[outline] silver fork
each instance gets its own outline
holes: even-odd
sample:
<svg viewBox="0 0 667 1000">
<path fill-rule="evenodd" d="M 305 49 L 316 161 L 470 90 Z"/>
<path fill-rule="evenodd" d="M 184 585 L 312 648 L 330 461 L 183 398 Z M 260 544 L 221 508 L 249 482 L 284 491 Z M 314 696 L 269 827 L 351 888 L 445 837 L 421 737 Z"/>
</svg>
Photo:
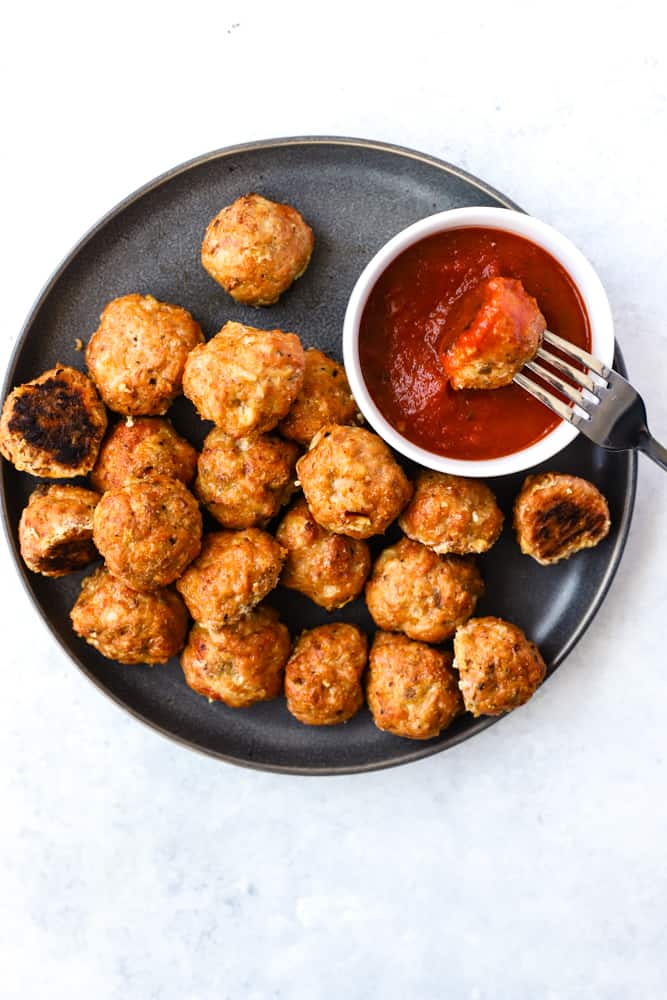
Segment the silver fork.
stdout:
<svg viewBox="0 0 667 1000">
<path fill-rule="evenodd" d="M 536 355 L 514 378 L 515 382 L 598 445 L 610 450 L 640 450 L 660 466 L 667 470 L 667 449 L 654 439 L 648 429 L 645 405 L 639 393 L 621 376 L 587 352 L 547 330 L 543 337 L 543 342 Z M 564 401 L 530 378 L 527 372 L 537 375 L 552 388 L 558 391 L 568 402 Z M 546 349 L 545 344 L 555 347 L 569 358 L 585 366 L 585 371 Z M 564 380 L 542 365 L 540 361 L 546 362 L 568 378 Z"/>
</svg>

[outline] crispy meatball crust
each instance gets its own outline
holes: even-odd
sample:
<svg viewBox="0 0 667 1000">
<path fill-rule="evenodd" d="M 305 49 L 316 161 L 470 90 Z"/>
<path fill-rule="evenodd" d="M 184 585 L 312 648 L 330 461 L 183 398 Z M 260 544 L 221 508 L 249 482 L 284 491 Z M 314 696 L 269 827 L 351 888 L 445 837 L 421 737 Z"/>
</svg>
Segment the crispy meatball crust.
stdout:
<svg viewBox="0 0 667 1000">
<path fill-rule="evenodd" d="M 131 479 L 122 486 L 104 494 L 95 511 L 93 526 L 93 540 L 106 561 L 108 569 L 130 587 L 140 591 L 156 590 L 175 581 L 199 552 L 201 547 L 202 521 L 197 501 L 179 480 L 157 475 L 142 479 Z"/>
<path fill-rule="evenodd" d="M 503 714 L 523 704 L 530 699 L 545 677 L 546 666 L 536 646 L 527 639 L 523 631 L 515 625 L 495 617 L 484 617 L 471 620 L 457 631 L 454 640 L 454 666 L 459 672 L 459 685 L 466 708 L 474 716 Z"/>
<path fill-rule="evenodd" d="M 451 653 L 435 649 L 423 643 L 411 640 L 403 635 L 381 631 L 376 634 L 370 653 L 366 693 L 368 704 L 377 728 L 408 739 L 430 739 L 435 737 L 464 711 L 463 702 L 454 673 L 451 669 L 452 658 Z"/>
<path fill-rule="evenodd" d="M 295 464 L 300 452 L 296 445 L 274 436 L 258 435 L 234 439 L 217 427 L 207 435 L 198 463 L 198 474 L 195 486 L 196 494 L 212 515 L 226 528 L 239 529 L 256 526 L 264 527 L 289 500 L 295 489 Z"/>
<path fill-rule="evenodd" d="M 271 535 L 257 528 L 249 528 L 242 531 L 225 531 L 208 534 L 204 539 L 201 554 L 177 582 L 177 587 L 195 621 L 212 629 L 219 629 L 235 622 L 248 613 L 277 585 L 286 552 Z"/>
<path fill-rule="evenodd" d="M 64 366 L 58 366 L 45 372 L 37 378 L 14 389 L 5 401 L 0 420 L 0 453 L 20 471 L 47 478 L 68 478 L 87 474 L 94 465 L 107 425 L 106 411 L 93 384 L 87 376 L 75 369 Z"/>
<path fill-rule="evenodd" d="M 125 415 L 163 415 L 181 390 L 183 371 L 187 354 L 204 340 L 200 326 L 187 311 L 179 306 L 161 302 L 149 295 L 129 294 L 111 301 L 102 312 L 98 329 L 93 333 L 86 350 L 86 362 L 90 373 L 109 409 Z"/>
<path fill-rule="evenodd" d="M 252 192 L 223 208 L 211 221 L 207 227 L 201 250 L 201 259 L 204 269 L 238 302 L 253 306 L 265 306 L 276 302 L 280 295 L 306 270 L 314 245 L 313 233 L 298 211 L 289 205 L 274 202 Z"/>
<path fill-rule="evenodd" d="M 360 629 L 353 625 L 342 623 L 333 623 L 302 632 L 287 663 L 285 675 L 285 691 L 288 709 L 295 718 L 307 725 L 333 725 L 347 721 L 361 708 L 364 700 L 361 679 L 367 658 L 367 639 Z"/>
<path fill-rule="evenodd" d="M 360 423 L 362 419 L 352 395 L 344 368 L 317 349 L 311 348 L 305 352 L 305 372 L 302 387 L 287 416 L 280 424 L 279 430 L 282 435 L 307 447 L 316 433 L 324 426 L 330 424 L 342 425 Z"/>
<path fill-rule="evenodd" d="M 111 428 L 102 444 L 97 461 L 90 475 L 91 484 L 101 492 L 120 487 L 130 478 L 140 478 L 155 474 L 172 477 L 180 480 L 187 485 L 194 477 L 197 461 L 197 453 L 194 447 L 176 432 L 168 419 L 154 417 L 138 417 L 119 422 Z"/>
<path fill-rule="evenodd" d="M 221 701 L 233 708 L 244 708 L 261 701 L 272 700 L 281 693 L 284 667 L 290 653 L 291 643 L 288 628 L 278 620 L 278 612 L 264 605 L 251 612 L 236 623 L 217 630 L 210 630 L 196 623 L 191 631 L 181 658 L 181 663 L 187 684 L 195 691 L 213 701 Z"/>
<path fill-rule="evenodd" d="M 594 485 L 585 479 L 566 474 L 546 472 L 527 477 L 514 505 L 514 525 L 521 551 L 543 565 L 549 565 L 568 558 L 578 551 L 596 546 L 608 533 L 611 524 L 607 500 Z"/>
<path fill-rule="evenodd" d="M 378 627 L 384 630 L 404 632 L 410 638 L 425 642 L 439 643 L 451 637 L 457 628 L 471 616 L 484 589 L 482 579 L 472 559 L 458 556 L 440 556 L 419 543 L 403 538 L 395 545 L 384 550 L 376 561 L 365 592 L 368 609 Z"/>
<path fill-rule="evenodd" d="M 504 518 L 490 489 L 480 481 L 426 470 L 422 470 L 417 476 L 413 498 L 399 519 L 399 525 L 408 537 L 429 547 L 439 554 L 469 554 L 486 552 L 496 541 L 501 531 Z"/>
<path fill-rule="evenodd" d="M 328 531 L 316 522 L 304 498 L 300 498 L 284 517 L 276 533 L 276 540 L 288 551 L 280 583 L 284 586 L 300 592 L 328 611 L 341 608 L 360 595 L 370 570 L 371 562 L 369 547 L 365 541 L 354 539 Z"/>
<path fill-rule="evenodd" d="M 311 512 L 319 524 L 331 531 L 362 539 L 382 533 L 400 513 L 412 496 L 412 485 L 380 437 L 360 427 L 326 425 L 312 440 L 309 451 L 297 462 L 297 472 Z"/>
<path fill-rule="evenodd" d="M 99 494 L 90 490 L 70 485 L 54 484 L 50 486 L 40 486 L 35 489 L 21 515 L 18 532 L 21 555 L 30 570 L 48 577 L 57 578 L 82 568 L 97 558 L 97 552 L 93 543 L 93 512 L 100 498 Z"/>
<path fill-rule="evenodd" d="M 183 603 L 176 593 L 165 588 L 148 593 L 142 593 L 128 587 L 105 568 L 100 568 L 83 581 L 80 593 L 70 615 L 74 631 L 107 658 L 126 664 L 144 663 L 149 665 L 165 663 L 183 649 L 188 623 L 187 612 Z"/>
<path fill-rule="evenodd" d="M 203 418 L 212 421 L 233 438 L 269 431 L 287 414 L 302 385 L 305 366 L 304 352 L 297 335 L 276 330 L 261 330 L 229 321 L 214 338 L 191 352 L 186 364 L 183 379 L 183 390 Z"/>
</svg>

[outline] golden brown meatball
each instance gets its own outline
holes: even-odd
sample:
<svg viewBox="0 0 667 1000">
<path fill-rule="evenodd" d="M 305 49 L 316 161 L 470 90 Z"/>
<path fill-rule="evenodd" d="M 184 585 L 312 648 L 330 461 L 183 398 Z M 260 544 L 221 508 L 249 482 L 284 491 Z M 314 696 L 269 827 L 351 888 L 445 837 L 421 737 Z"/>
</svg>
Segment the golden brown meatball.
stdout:
<svg viewBox="0 0 667 1000">
<path fill-rule="evenodd" d="M 515 502 L 514 511 L 514 524 L 521 551 L 543 565 L 555 563 L 583 549 L 595 547 L 610 531 L 610 519 L 607 501 L 597 488 L 587 480 L 572 475 L 546 472 L 527 477 Z"/>
<path fill-rule="evenodd" d="M 125 415 L 163 415 L 181 390 L 184 365 L 188 353 L 204 340 L 200 326 L 186 310 L 178 306 L 161 302 L 149 295 L 129 294 L 111 301 L 102 312 L 98 329 L 93 333 L 86 350 L 86 364 L 108 408 Z"/>
<path fill-rule="evenodd" d="M 284 667 L 290 653 L 291 643 L 288 628 L 278 620 L 278 613 L 272 608 L 263 605 L 235 623 L 213 631 L 196 623 L 191 631 L 181 658 L 181 662 L 186 681 L 191 688 L 211 701 L 218 700 L 233 708 L 244 708 L 261 701 L 271 700 L 281 693 Z"/>
<path fill-rule="evenodd" d="M 342 425 L 360 423 L 362 419 L 350 389 L 343 366 L 334 361 L 318 350 L 311 348 L 306 351 L 304 380 L 301 389 L 286 418 L 280 423 L 279 430 L 282 435 L 307 447 L 316 433 L 324 426 L 330 424 Z"/>
<path fill-rule="evenodd" d="M 105 568 L 100 568 L 83 581 L 79 596 L 70 614 L 75 632 L 104 656 L 124 664 L 160 664 L 166 662 L 183 648 L 188 624 L 187 612 L 180 598 L 172 590 L 162 589 L 147 593 L 141 593 L 127 586 Z"/>
<path fill-rule="evenodd" d="M 440 356 L 446 374 L 455 389 L 495 389 L 511 383 L 514 376 L 537 352 L 547 325 L 535 299 L 527 293 L 518 279 L 495 277 L 483 281 L 461 298 L 454 308 L 446 333 L 447 347 Z"/>
<path fill-rule="evenodd" d="M 408 537 L 429 547 L 439 554 L 465 554 L 486 552 L 496 541 L 501 531 L 504 518 L 490 489 L 480 481 L 426 470 L 422 470 L 417 476 L 413 498 L 399 519 L 399 525 Z"/>
<path fill-rule="evenodd" d="M 201 554 L 178 581 L 176 585 L 183 597 L 192 617 L 199 623 L 211 629 L 218 629 L 237 621 L 252 610 L 277 585 L 286 552 L 271 535 L 257 528 L 249 528 L 242 531 L 225 531 L 208 534 L 204 539 Z"/>
<path fill-rule="evenodd" d="M 276 533 L 276 540 L 288 551 L 280 583 L 284 586 L 300 592 L 328 611 L 343 607 L 361 593 L 371 566 L 370 552 L 366 542 L 330 532 L 315 521 L 304 498 L 300 498 L 285 516 Z"/>
<path fill-rule="evenodd" d="M 305 364 L 303 349 L 297 335 L 276 330 L 260 330 L 229 321 L 214 338 L 193 350 L 187 361 L 183 378 L 183 390 L 203 418 L 212 421 L 229 435 L 236 438 L 271 430 L 285 416 L 301 388 Z"/>
<path fill-rule="evenodd" d="M 122 486 L 105 493 L 95 509 L 93 535 L 94 543 L 105 559 L 108 569 L 132 588 L 141 591 L 155 590 L 175 581 L 199 552 L 201 547 L 202 521 L 197 501 L 179 480 L 157 475 L 142 479 L 131 479 Z"/>
<path fill-rule="evenodd" d="M 266 525 L 289 500 L 295 489 L 295 464 L 299 454 L 298 446 L 274 436 L 258 435 L 234 439 L 215 427 L 207 436 L 198 463 L 198 474 L 194 489 L 200 500 L 224 527 L 235 529 Z"/>
<path fill-rule="evenodd" d="M 361 678 L 367 659 L 367 639 L 360 629 L 353 625 L 341 623 L 320 626 L 301 634 L 287 663 L 285 675 L 285 692 L 289 711 L 301 722 L 308 725 L 332 725 L 348 721 L 361 707 L 364 701 Z"/>
<path fill-rule="evenodd" d="M 527 702 L 545 678 L 546 667 L 537 647 L 527 639 L 523 631 L 515 625 L 495 617 L 485 617 L 471 620 L 457 631 L 454 639 L 455 667 L 459 672 L 459 683 L 466 709 L 474 715 L 499 715 Z"/>
<path fill-rule="evenodd" d="M 14 389 L 5 401 L 0 420 L 0 453 L 20 471 L 47 478 L 66 478 L 87 474 L 94 465 L 107 425 L 106 411 L 92 382 L 84 374 L 70 367 L 58 366 L 45 372 L 37 378 Z"/>
<path fill-rule="evenodd" d="M 85 566 L 97 558 L 97 552 L 92 540 L 94 510 L 100 498 L 98 494 L 90 490 L 70 485 L 54 484 L 50 486 L 39 486 L 32 493 L 19 522 L 19 540 L 21 555 L 30 570 L 48 577 L 58 578 Z"/>
<path fill-rule="evenodd" d="M 384 532 L 405 506 L 412 495 L 412 486 L 380 437 L 360 427 L 328 425 L 320 430 L 311 443 L 309 451 L 297 462 L 297 473 L 310 509 L 319 524 L 331 531 L 362 539 Z"/>
<path fill-rule="evenodd" d="M 403 635 L 381 631 L 376 634 L 369 656 L 369 669 L 366 692 L 368 704 L 377 727 L 398 736 L 413 739 L 430 739 L 435 737 L 463 712 L 463 701 L 458 688 L 456 675 L 451 669 L 452 653 L 437 650 L 423 643 L 411 640 Z"/>
<path fill-rule="evenodd" d="M 142 478 L 147 475 L 158 474 L 178 479 L 187 485 L 194 477 L 197 460 L 197 453 L 194 447 L 175 431 L 169 420 L 155 417 L 137 417 L 122 421 L 112 427 L 102 444 L 96 464 L 90 475 L 91 484 L 101 492 L 122 486 L 129 478 Z"/>
<path fill-rule="evenodd" d="M 257 194 L 251 193 L 238 199 L 221 210 L 208 225 L 202 245 L 201 256 L 203 267 L 236 301 L 253 306 L 271 305 L 307 269 L 314 243 L 313 232 L 296 209 L 288 205 L 271 201 Z"/>
<path fill-rule="evenodd" d="M 419 543 L 404 538 L 395 545 L 384 550 L 374 565 L 370 580 L 366 586 L 366 601 L 372 617 L 379 628 L 389 631 L 401 631 L 411 638 L 426 642 L 439 643 L 452 636 L 458 626 L 467 620 L 474 611 L 477 600 L 483 592 L 483 582 L 472 559 L 455 556 L 440 556 Z"/>
</svg>

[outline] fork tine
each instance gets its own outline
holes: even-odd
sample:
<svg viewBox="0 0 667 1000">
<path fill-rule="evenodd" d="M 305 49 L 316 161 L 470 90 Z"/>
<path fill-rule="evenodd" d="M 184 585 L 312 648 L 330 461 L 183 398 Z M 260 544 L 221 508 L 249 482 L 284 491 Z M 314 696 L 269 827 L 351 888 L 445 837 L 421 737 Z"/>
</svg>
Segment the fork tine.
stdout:
<svg viewBox="0 0 667 1000">
<path fill-rule="evenodd" d="M 537 375 L 543 380 L 552 388 L 557 389 L 561 394 L 565 395 L 568 400 L 586 410 L 586 400 L 581 391 L 562 379 L 558 376 L 534 361 L 530 361 L 525 364 L 524 369 L 527 369 Z"/>
<path fill-rule="evenodd" d="M 521 371 L 514 376 L 513 381 L 528 392 L 562 418 L 578 427 L 589 418 L 588 414 L 576 406 L 571 406 L 528 378 Z"/>
<path fill-rule="evenodd" d="M 568 363 L 556 355 L 549 352 L 542 347 L 540 347 L 537 352 L 536 357 L 545 361 L 550 365 L 569 377 L 577 384 L 583 386 L 591 392 L 595 393 L 597 386 L 591 376 L 586 372 Z"/>
<path fill-rule="evenodd" d="M 605 378 L 609 375 L 610 369 L 596 358 L 581 348 L 554 334 L 550 331 L 545 331 L 543 335 L 543 340 L 547 343 L 557 348 L 567 355 L 583 364 L 588 368 L 602 377 Z"/>
</svg>

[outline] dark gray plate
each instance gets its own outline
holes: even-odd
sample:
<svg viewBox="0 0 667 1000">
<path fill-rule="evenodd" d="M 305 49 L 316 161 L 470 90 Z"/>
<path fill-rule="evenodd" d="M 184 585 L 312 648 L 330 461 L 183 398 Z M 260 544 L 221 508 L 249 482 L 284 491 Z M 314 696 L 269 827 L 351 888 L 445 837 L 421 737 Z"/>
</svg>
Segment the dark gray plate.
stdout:
<svg viewBox="0 0 667 1000">
<path fill-rule="evenodd" d="M 470 205 L 518 206 L 481 181 L 442 161 L 402 148 L 355 139 L 301 138 L 276 140 L 229 148 L 197 159 L 155 180 L 118 206 L 85 236 L 49 281 L 28 318 L 13 355 L 2 394 L 59 362 L 83 367 L 83 356 L 74 349 L 75 338 L 88 339 L 107 300 L 135 291 L 180 304 L 192 311 L 210 337 L 229 319 L 297 332 L 307 346 L 317 346 L 340 359 L 342 322 L 348 298 L 359 272 L 379 247 L 403 227 L 436 211 Z M 472 736 L 496 720 L 463 717 L 438 739 L 420 743 L 379 733 L 366 710 L 344 726 L 316 728 L 302 726 L 289 715 L 282 699 L 247 710 L 232 710 L 199 697 L 186 686 L 177 660 L 153 669 L 121 666 L 104 659 L 72 633 L 68 619 L 83 573 L 56 582 L 28 573 L 19 558 L 16 532 L 20 514 L 36 481 L 4 463 L 2 473 L 5 527 L 24 582 L 51 631 L 85 674 L 122 706 L 151 726 L 191 747 L 235 763 L 269 770 L 313 774 L 363 771 L 403 763 L 432 754 Z M 519 624 L 539 644 L 552 673 L 579 639 L 599 608 L 621 558 L 633 508 L 636 468 L 634 455 L 605 453 L 581 437 L 549 463 L 549 467 L 590 478 L 607 494 L 612 518 L 612 534 L 598 547 L 559 566 L 543 568 L 521 554 L 511 534 L 511 505 L 524 476 L 509 476 L 491 483 L 507 518 L 501 541 L 480 562 L 488 590 L 478 612 L 499 615 Z M 205 273 L 198 260 L 205 224 L 224 205 L 250 190 L 296 205 L 316 231 L 316 248 L 308 271 L 275 306 L 258 311 L 235 305 Z M 279 589 L 272 597 L 293 633 L 335 618 L 374 628 L 361 600 L 331 616 L 299 595 Z M 198 445 L 207 429 L 183 398 L 170 413 L 177 427 Z"/>
</svg>

